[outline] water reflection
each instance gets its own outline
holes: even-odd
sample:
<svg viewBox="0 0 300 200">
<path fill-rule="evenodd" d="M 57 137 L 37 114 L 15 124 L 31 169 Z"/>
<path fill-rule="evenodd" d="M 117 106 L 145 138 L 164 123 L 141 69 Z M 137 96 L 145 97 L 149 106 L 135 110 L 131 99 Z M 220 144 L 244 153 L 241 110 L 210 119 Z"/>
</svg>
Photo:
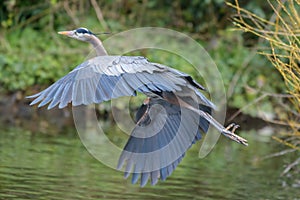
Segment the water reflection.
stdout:
<svg viewBox="0 0 300 200">
<path fill-rule="evenodd" d="M 176 199 L 298 199 L 300 195 L 299 189 L 288 187 L 282 187 L 282 179 L 278 177 L 282 169 L 283 158 L 276 158 L 262 161 L 258 159 L 267 154 L 274 152 L 272 144 L 255 140 L 251 135 L 246 133 L 250 146 L 246 148 L 226 140 L 221 140 L 209 156 L 198 160 L 198 152 L 200 145 L 196 145 L 189 150 L 186 156 L 171 176 L 164 182 L 160 182 L 155 186 L 148 185 L 144 188 L 140 188 L 139 185 L 131 185 L 129 180 L 124 180 L 122 173 L 106 167 L 89 155 L 75 134 L 67 134 L 62 136 L 34 135 L 20 129 L 0 131 L 0 199 Z M 112 136 L 116 142 L 119 138 Z"/>
</svg>

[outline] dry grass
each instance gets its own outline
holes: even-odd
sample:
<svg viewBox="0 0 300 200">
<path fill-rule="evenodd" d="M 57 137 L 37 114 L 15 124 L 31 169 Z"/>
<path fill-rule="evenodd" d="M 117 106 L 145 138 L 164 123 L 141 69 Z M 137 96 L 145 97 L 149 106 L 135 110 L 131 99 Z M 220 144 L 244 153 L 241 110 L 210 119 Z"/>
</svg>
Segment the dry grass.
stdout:
<svg viewBox="0 0 300 200">
<path fill-rule="evenodd" d="M 235 9 L 237 13 L 233 20 L 235 24 L 239 29 L 253 34 L 266 41 L 269 47 L 262 49 L 260 53 L 266 56 L 277 70 L 280 72 L 285 82 L 287 92 L 292 96 L 288 98 L 292 106 L 283 107 L 287 113 L 284 117 L 280 118 L 279 123 L 288 125 L 291 129 L 289 131 L 282 134 L 278 137 L 274 137 L 274 139 L 300 153 L 300 15 L 299 11 L 300 9 L 300 0 L 282 0 L 266 1 L 272 9 L 274 13 L 270 19 L 265 19 L 239 6 L 239 1 L 235 0 L 234 4 L 227 2 L 228 5 Z M 296 161 L 299 163 L 299 157 Z M 286 168 L 289 169 L 290 165 Z"/>
</svg>

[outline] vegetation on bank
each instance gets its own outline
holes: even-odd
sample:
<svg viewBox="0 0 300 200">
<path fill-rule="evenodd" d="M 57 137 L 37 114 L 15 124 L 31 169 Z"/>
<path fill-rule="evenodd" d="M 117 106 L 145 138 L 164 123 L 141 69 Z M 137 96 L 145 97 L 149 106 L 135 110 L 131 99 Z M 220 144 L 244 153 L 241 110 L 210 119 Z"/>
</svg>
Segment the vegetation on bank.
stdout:
<svg viewBox="0 0 300 200">
<path fill-rule="evenodd" d="M 273 15 L 269 20 L 259 16 L 245 9 L 241 8 L 238 1 L 236 0 L 235 4 L 227 3 L 238 11 L 234 21 L 239 28 L 244 31 L 259 37 L 261 39 L 267 41 L 267 46 L 260 50 L 260 53 L 268 58 L 272 64 L 280 73 L 284 79 L 286 90 L 291 95 L 286 95 L 286 100 L 281 102 L 283 103 L 277 107 L 277 112 L 285 113 L 285 115 L 278 115 L 279 119 L 277 123 L 288 126 L 290 131 L 284 131 L 278 136 L 274 136 L 273 138 L 291 149 L 274 154 L 274 156 L 280 156 L 287 153 L 296 152 L 296 155 L 299 155 L 300 149 L 300 72 L 300 18 L 299 14 L 300 6 L 300 2 L 292 0 L 284 1 L 277 0 L 272 2 L 268 1 L 269 6 L 273 9 Z M 299 156 L 295 161 L 289 164 L 283 172 L 283 174 L 288 174 L 290 170 L 298 166 L 298 170 L 299 172 L 300 158 Z M 294 170 L 294 174 L 297 174 L 297 170 Z M 277 96 L 276 98 L 281 98 Z"/>
<path fill-rule="evenodd" d="M 28 94 L 32 93 L 32 89 L 45 87 L 64 75 L 78 64 L 82 62 L 89 52 L 89 48 L 85 44 L 58 36 L 56 32 L 60 30 L 73 29 L 80 26 L 85 26 L 97 32 L 106 31 L 114 33 L 138 27 L 156 26 L 170 28 L 187 34 L 201 43 L 209 52 L 216 63 L 222 75 L 227 93 L 229 105 L 240 109 L 255 116 L 261 116 L 274 113 L 274 99 L 266 98 L 256 103 L 262 92 L 273 93 L 285 93 L 284 84 L 279 74 L 265 57 L 256 54 L 257 40 L 253 37 L 233 30 L 231 18 L 235 12 L 221 0 L 197 1 L 159 1 L 155 0 L 141 1 L 105 1 L 98 4 L 94 1 L 83 1 L 79 0 L 35 2 L 29 1 L 15 1 L 9 0 L 1 3 L 2 9 L 0 15 L 1 24 L 0 55 L 0 84 L 2 93 L 13 92 L 21 90 Z M 243 6 L 263 16 L 270 16 L 272 9 L 268 9 L 263 2 L 257 0 L 243 3 Z M 179 65 L 179 58 L 171 59 L 167 58 L 162 61 L 167 65 L 186 71 L 183 65 Z M 145 56 L 156 62 L 157 53 L 148 50 Z M 193 76 L 197 78 L 197 72 L 189 71 Z M 103 40 L 107 36 L 101 36 Z"/>
</svg>

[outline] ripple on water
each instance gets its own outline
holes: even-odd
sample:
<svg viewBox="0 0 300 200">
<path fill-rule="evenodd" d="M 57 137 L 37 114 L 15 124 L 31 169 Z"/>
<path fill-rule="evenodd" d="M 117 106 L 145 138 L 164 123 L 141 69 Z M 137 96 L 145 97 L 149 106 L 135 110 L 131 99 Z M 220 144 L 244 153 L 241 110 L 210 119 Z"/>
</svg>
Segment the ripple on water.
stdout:
<svg viewBox="0 0 300 200">
<path fill-rule="evenodd" d="M 281 166 L 284 161 L 281 157 L 258 162 L 253 160 L 273 152 L 272 146 L 267 143 L 256 141 L 249 141 L 250 146 L 246 148 L 222 139 L 213 151 L 205 159 L 198 159 L 199 144 L 192 148 L 171 176 L 164 182 L 159 182 L 156 186 L 146 185 L 143 189 L 136 185 L 131 185 L 130 180 L 123 180 L 123 173 L 107 167 L 90 156 L 77 137 L 65 136 L 50 136 L 25 134 L 21 129 L 11 132 L 0 132 L 0 199 L 109 199 L 229 199 L 297 199 L 300 195 L 298 188 L 282 188 L 279 176 L 282 170 Z"/>
</svg>

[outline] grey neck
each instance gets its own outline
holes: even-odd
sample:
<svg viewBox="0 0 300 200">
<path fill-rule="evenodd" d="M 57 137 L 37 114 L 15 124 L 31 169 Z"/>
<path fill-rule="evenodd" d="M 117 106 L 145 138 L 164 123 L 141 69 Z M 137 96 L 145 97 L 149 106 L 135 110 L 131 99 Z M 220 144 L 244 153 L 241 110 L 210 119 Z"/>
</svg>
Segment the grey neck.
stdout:
<svg viewBox="0 0 300 200">
<path fill-rule="evenodd" d="M 89 41 L 93 46 L 96 51 L 97 56 L 101 56 L 108 55 L 101 41 L 97 37 L 93 35 Z"/>
</svg>

